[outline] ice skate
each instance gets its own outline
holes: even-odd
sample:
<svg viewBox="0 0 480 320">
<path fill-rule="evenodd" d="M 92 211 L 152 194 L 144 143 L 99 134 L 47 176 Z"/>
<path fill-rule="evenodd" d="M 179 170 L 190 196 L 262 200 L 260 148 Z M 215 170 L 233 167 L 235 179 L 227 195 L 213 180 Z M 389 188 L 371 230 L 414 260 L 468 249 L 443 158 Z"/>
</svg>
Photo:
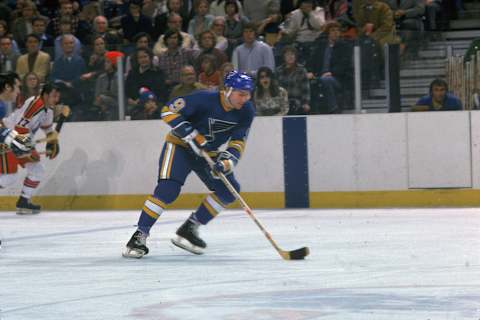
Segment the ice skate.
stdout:
<svg viewBox="0 0 480 320">
<path fill-rule="evenodd" d="M 172 239 L 171 240 L 173 244 L 181 248 L 190 252 L 198 255 L 203 254 L 203 249 L 207 248 L 206 247 L 206 243 L 198 236 L 198 224 L 196 224 L 190 220 L 185 221 L 183 225 L 178 229 L 176 233 L 177 237 Z"/>
<path fill-rule="evenodd" d="M 31 215 L 40 213 L 41 209 L 41 206 L 39 205 L 32 204 L 29 199 L 22 197 L 20 197 L 17 202 L 16 205 L 16 213 L 19 215 Z"/>
<path fill-rule="evenodd" d="M 123 257 L 128 258 L 137 258 L 137 259 L 141 258 L 145 255 L 148 254 L 149 250 L 146 245 L 146 240 L 147 236 L 143 233 L 141 231 L 137 230 L 132 236 L 128 243 L 127 243 L 125 251 L 122 254 Z"/>
</svg>

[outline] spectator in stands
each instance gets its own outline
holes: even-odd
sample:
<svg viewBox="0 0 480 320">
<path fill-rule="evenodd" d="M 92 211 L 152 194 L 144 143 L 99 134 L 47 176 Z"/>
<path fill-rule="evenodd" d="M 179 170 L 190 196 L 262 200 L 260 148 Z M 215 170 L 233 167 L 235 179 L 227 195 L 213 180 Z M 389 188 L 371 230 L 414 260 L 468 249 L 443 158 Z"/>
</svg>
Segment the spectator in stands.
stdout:
<svg viewBox="0 0 480 320">
<path fill-rule="evenodd" d="M 407 56 L 412 58 L 418 56 L 418 48 L 422 37 L 421 33 L 423 29 L 423 18 L 425 11 L 424 1 L 410 0 L 386 0 L 385 2 L 389 5 L 393 12 L 396 28 L 400 35 L 402 40 L 402 47 L 404 44 L 405 48 L 403 51 Z"/>
<path fill-rule="evenodd" d="M 199 36 L 198 44 L 200 51 L 197 56 L 195 65 L 197 70 L 200 70 L 200 64 L 202 59 L 204 55 L 213 55 L 215 58 L 215 63 L 214 67 L 217 71 L 222 64 L 228 61 L 227 55 L 222 51 L 216 48 L 216 36 L 211 30 L 207 30 L 202 32 Z"/>
<path fill-rule="evenodd" d="M 78 28 L 79 22 L 79 17 L 75 14 L 73 4 L 70 0 L 61 2 L 59 11 L 57 15 L 51 20 L 47 30 L 47 33 L 55 37 L 61 35 L 60 20 L 69 21 L 71 26 L 69 31 L 73 34 L 76 34 Z"/>
<path fill-rule="evenodd" d="M 39 16 L 37 11 L 36 6 L 32 1 L 28 0 L 23 3 L 21 10 L 21 16 L 16 19 L 13 23 L 13 27 L 12 28 L 14 37 L 21 48 L 24 48 L 27 35 L 32 33 L 32 21 L 34 17 Z"/>
<path fill-rule="evenodd" d="M 82 93 L 79 87 L 80 76 L 85 73 L 86 67 L 85 62 L 82 57 L 74 53 L 74 36 L 70 34 L 62 35 L 62 55 L 54 60 L 51 76 L 52 81 L 56 83 L 60 87 L 63 101 L 72 108 L 72 119 L 79 119 L 81 116 L 81 111 L 77 109 L 78 105 L 83 102 Z"/>
<path fill-rule="evenodd" d="M 132 108 L 138 106 L 139 102 L 139 90 L 143 87 L 147 87 L 155 93 L 161 103 L 165 103 L 168 95 L 168 90 L 165 83 L 166 77 L 164 72 L 153 66 L 153 53 L 148 49 L 137 49 L 135 55 L 135 59 L 138 65 L 138 67 L 132 69 L 127 76 L 125 84 L 125 89 L 129 104 Z"/>
<path fill-rule="evenodd" d="M 26 47 L 27 53 L 19 57 L 17 63 L 16 72 L 22 80 L 28 72 L 35 72 L 38 76 L 41 82 L 44 83 L 50 71 L 50 56 L 46 53 L 40 50 L 40 40 L 38 36 L 33 34 L 29 34 L 26 39 Z"/>
<path fill-rule="evenodd" d="M 74 42 L 74 55 L 78 55 L 80 56 L 82 52 L 82 45 L 79 39 L 73 35 L 71 28 L 72 26 L 70 20 L 66 19 L 63 19 L 59 22 L 61 35 L 57 36 L 54 43 L 55 43 L 54 47 L 55 53 L 55 59 L 61 57 L 62 53 L 63 55 L 62 40 L 64 35 L 71 35 Z"/>
<path fill-rule="evenodd" d="M 321 33 L 321 29 L 325 22 L 325 13 L 322 7 L 315 6 L 315 0 L 301 0 L 299 8 L 293 11 L 289 16 L 285 23 L 285 27 L 281 31 L 281 35 L 289 37 L 290 40 L 300 44 L 307 45 L 311 44 Z"/>
<path fill-rule="evenodd" d="M 161 119 L 161 111 L 157 101 L 157 98 L 153 92 L 147 88 L 141 88 L 139 98 L 139 106 L 133 110 L 132 109 L 131 118 L 133 120 L 150 120 Z"/>
<path fill-rule="evenodd" d="M 194 36 L 195 39 L 198 39 L 200 34 L 205 31 L 209 29 L 213 21 L 214 16 L 208 14 L 209 6 L 208 0 L 194 0 L 194 11 L 195 15 L 190 21 L 188 27 L 188 33 Z"/>
<path fill-rule="evenodd" d="M 196 81 L 196 73 L 194 67 L 190 65 L 185 65 L 181 70 L 181 82 L 173 88 L 169 98 L 170 100 L 174 98 L 179 96 L 183 96 L 187 95 L 196 90 L 206 89 L 206 86 Z"/>
<path fill-rule="evenodd" d="M 147 33 L 141 32 L 134 37 L 135 49 L 135 51 L 139 49 L 146 49 L 150 50 L 152 42 L 151 38 Z M 134 58 L 135 52 L 130 55 L 127 58 L 125 70 L 125 74 L 128 74 L 132 68 L 137 68 L 138 66 L 136 61 Z M 153 66 L 157 67 L 158 65 L 158 57 L 154 55 L 153 60 Z"/>
<path fill-rule="evenodd" d="M 32 34 L 33 34 L 37 35 L 40 39 L 40 50 L 41 50 L 47 53 L 52 57 L 54 56 L 54 38 L 50 35 L 46 33 L 47 24 L 47 20 L 45 18 L 39 17 L 35 17 L 32 21 Z"/>
<path fill-rule="evenodd" d="M 280 4 L 278 0 L 261 0 L 263 1 L 255 0 L 243 0 L 243 8 L 245 16 L 249 19 L 249 21 L 255 25 L 255 27 L 259 26 L 261 23 L 263 21 L 271 15 L 272 11 L 280 12 Z"/>
<path fill-rule="evenodd" d="M 210 89 L 217 89 L 220 83 L 220 72 L 216 65 L 216 60 L 215 56 L 209 54 L 205 54 L 200 58 L 199 63 L 200 66 L 199 81 L 201 83 Z"/>
<path fill-rule="evenodd" d="M 84 81 L 89 80 L 94 81 L 98 75 L 104 72 L 105 62 L 105 55 L 107 51 L 106 44 L 104 38 L 100 35 L 96 35 L 98 36 L 94 39 L 93 46 L 93 52 L 89 55 L 88 60 L 86 67 L 88 72 L 81 75 L 80 79 Z"/>
<path fill-rule="evenodd" d="M 336 20 L 341 17 L 346 17 L 348 16 L 349 6 L 349 1 L 347 0 L 328 0 L 325 6 L 325 17 L 326 21 Z"/>
<path fill-rule="evenodd" d="M 0 39 L 0 72 L 2 73 L 15 70 L 19 54 L 13 50 L 13 45 L 12 47 L 13 39 L 9 36 L 2 36 Z"/>
<path fill-rule="evenodd" d="M 22 81 L 21 91 L 17 99 L 16 104 L 18 107 L 22 106 L 25 101 L 30 97 L 39 95 L 41 86 L 41 82 L 39 77 L 38 76 L 35 72 L 28 72 L 24 77 Z"/>
<path fill-rule="evenodd" d="M 182 17 L 178 14 L 173 12 L 169 14 L 168 19 L 167 26 L 168 24 L 168 30 L 179 31 L 182 37 L 182 48 L 189 49 L 193 48 L 195 41 L 192 36 L 188 33 L 181 30 L 182 22 Z M 165 43 L 164 35 L 162 34 L 158 39 L 154 46 L 153 52 L 157 56 L 163 53 L 168 49 Z"/>
<path fill-rule="evenodd" d="M 334 113 L 341 112 L 341 108 L 337 102 L 337 94 L 343 87 L 351 88 L 351 83 L 353 79 L 353 65 L 352 61 L 353 53 L 353 47 L 351 43 L 344 41 L 340 38 L 340 24 L 334 20 L 326 23 L 323 35 L 317 41 L 311 58 L 307 66 L 309 79 L 318 79 L 322 86 L 321 90 L 326 99 L 327 105 L 327 113 Z"/>
<path fill-rule="evenodd" d="M 224 16 L 226 15 L 225 6 L 225 2 L 226 4 L 227 0 L 214 0 L 210 2 L 209 13 L 215 17 Z M 243 11 L 242 9 L 241 2 L 237 0 L 235 0 L 240 14 L 243 15 Z"/>
<path fill-rule="evenodd" d="M 228 48 L 228 41 L 226 37 L 224 36 L 225 24 L 225 18 L 222 16 L 216 16 L 213 21 L 212 25 L 210 29 L 215 35 L 216 37 L 216 43 L 215 48 L 216 48 L 226 53 Z"/>
<path fill-rule="evenodd" d="M 168 1 L 164 0 L 145 0 L 143 1 L 142 12 L 143 14 L 153 20 L 154 20 L 154 18 L 163 13 L 167 12 L 166 2 Z"/>
<path fill-rule="evenodd" d="M 268 13 L 267 17 L 260 21 L 257 25 L 257 34 L 264 35 L 265 42 L 271 46 L 275 45 L 279 37 L 280 28 L 280 24 L 282 21 L 282 17 L 279 6 L 277 1 L 270 1 L 267 8 L 268 9 Z"/>
<path fill-rule="evenodd" d="M 269 67 L 272 71 L 275 67 L 275 63 L 272 48 L 268 45 L 256 39 L 256 27 L 250 23 L 245 25 L 244 24 L 243 35 L 244 43 L 235 48 L 232 57 L 232 62 L 237 70 L 244 72 L 252 76 L 256 75 L 258 69 L 263 66 Z"/>
<path fill-rule="evenodd" d="M 180 82 L 180 76 L 183 65 L 192 65 L 194 64 L 196 52 L 193 50 L 182 48 L 182 43 L 183 39 L 180 33 L 177 31 L 168 30 L 164 36 L 167 46 L 167 51 L 163 53 L 159 56 L 159 68 L 165 72 L 167 80 L 166 81 L 167 85 L 171 88 Z"/>
<path fill-rule="evenodd" d="M 389 6 L 381 0 L 358 0 L 353 3 L 353 14 L 359 30 L 359 37 L 358 41 L 361 49 L 361 64 L 370 66 L 362 71 L 362 80 L 365 90 L 376 85 L 383 75 L 382 69 L 383 65 L 383 49 L 385 44 L 399 44 L 400 40 L 396 34 L 393 13 Z"/>
<path fill-rule="evenodd" d="M 278 115 L 282 116 L 287 114 L 289 110 L 288 94 L 286 90 L 278 85 L 278 83 L 272 70 L 267 67 L 261 67 L 257 73 L 255 90 L 253 99 L 256 107 L 256 116 L 271 116 Z"/>
<path fill-rule="evenodd" d="M 235 69 L 233 63 L 229 62 L 225 62 L 220 68 L 219 70 L 220 72 L 219 79 L 220 85 L 219 83 L 219 88 L 220 90 L 224 90 L 225 89 L 224 84 L 224 80 L 227 74 L 234 70 Z"/>
<path fill-rule="evenodd" d="M 225 13 L 226 11 L 225 20 L 225 26 L 224 35 L 227 39 L 229 44 L 227 53 L 230 57 L 235 48 L 242 43 L 243 39 L 243 30 L 244 26 L 250 21 L 245 16 L 240 13 L 240 8 L 236 0 L 225 0 Z"/>
<path fill-rule="evenodd" d="M 11 41 L 12 47 L 13 52 L 20 54 L 20 52 L 19 47 L 17 43 L 10 33 L 6 22 L 2 20 L 0 20 L 0 38 L 6 36 L 10 37 Z"/>
<path fill-rule="evenodd" d="M 121 42 L 117 34 L 113 33 L 114 32 L 109 32 L 109 28 L 108 21 L 104 16 L 96 16 L 93 21 L 93 33 L 89 37 L 88 43 L 93 43 L 93 40 L 100 36 L 105 42 L 107 50 L 117 50 Z"/>
<path fill-rule="evenodd" d="M 436 40 L 442 39 L 436 31 L 440 31 L 440 26 L 441 25 L 437 24 L 442 13 L 442 0 L 425 0 L 425 16 L 426 20 L 425 24 L 425 28 L 428 33 L 430 40 Z"/>
<path fill-rule="evenodd" d="M 289 115 L 304 115 L 309 113 L 311 108 L 310 105 L 310 86 L 306 69 L 297 63 L 297 50 L 292 46 L 286 46 L 283 50 L 282 54 L 283 58 L 283 64 L 277 68 L 276 73 L 280 85 L 288 91 L 289 104 Z"/>
<path fill-rule="evenodd" d="M 94 108 L 89 109 L 85 120 L 118 120 L 118 87 L 117 64 L 117 59 L 124 56 L 123 52 L 115 51 L 107 51 L 104 56 L 104 72 L 98 76 L 96 80 L 93 106 Z"/>
<path fill-rule="evenodd" d="M 152 36 L 153 30 L 153 25 L 151 19 L 141 13 L 142 0 L 131 0 L 129 3 L 129 10 L 127 14 L 121 19 L 121 23 L 123 34 L 124 41 L 127 43 L 131 43 L 134 42 L 134 38 L 139 32 L 144 32 Z"/>
<path fill-rule="evenodd" d="M 184 4 L 182 0 L 167 0 L 167 6 L 168 12 L 158 15 L 155 19 L 154 38 L 157 39 L 168 30 L 168 19 L 170 14 L 173 13 L 179 14 L 182 18 L 182 23 L 181 30 L 184 31 L 188 30 L 189 18 L 188 13 L 183 12 Z"/>
<path fill-rule="evenodd" d="M 376 41 L 380 48 L 383 48 L 385 44 L 398 44 L 400 39 L 396 36 L 395 29 L 395 25 L 393 12 L 387 4 L 379 0 L 360 0 L 353 3 L 353 12 L 354 18 L 360 31 L 360 36 L 368 37 Z"/>
<path fill-rule="evenodd" d="M 448 92 L 448 86 L 447 82 L 442 79 L 437 78 L 431 82 L 429 91 L 429 95 L 422 97 L 417 101 L 415 106 L 412 107 L 412 111 L 448 111 L 461 110 L 463 109 L 461 101 L 457 97 L 452 94 Z"/>
</svg>

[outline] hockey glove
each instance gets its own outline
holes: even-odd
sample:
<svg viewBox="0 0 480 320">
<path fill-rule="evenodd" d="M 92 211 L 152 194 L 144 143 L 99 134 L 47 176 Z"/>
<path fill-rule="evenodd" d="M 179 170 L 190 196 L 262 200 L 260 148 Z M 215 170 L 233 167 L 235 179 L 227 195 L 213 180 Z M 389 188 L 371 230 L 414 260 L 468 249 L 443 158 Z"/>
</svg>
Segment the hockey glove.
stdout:
<svg viewBox="0 0 480 320">
<path fill-rule="evenodd" d="M 236 163 L 232 154 L 228 152 L 224 151 L 223 151 L 218 154 L 213 170 L 218 173 L 229 174 L 232 172 L 234 167 Z"/>
<path fill-rule="evenodd" d="M 0 136 L 4 139 L 3 141 L 12 151 L 15 155 L 20 157 L 25 155 L 29 153 L 34 147 L 32 140 L 28 134 L 20 134 L 16 131 L 5 128 L 1 128 Z"/>
<path fill-rule="evenodd" d="M 59 153 L 60 147 L 59 149 L 59 144 L 58 139 L 55 138 L 50 140 L 51 139 L 48 138 L 53 137 L 56 135 L 56 132 L 51 132 L 47 134 L 47 139 L 49 139 L 49 140 L 46 145 L 46 156 L 50 159 L 54 159 Z"/>
<path fill-rule="evenodd" d="M 190 147 L 197 155 L 201 157 L 202 156 L 201 151 L 206 147 L 207 143 L 207 141 L 204 136 L 197 131 L 198 130 L 193 130 L 191 133 L 183 137 L 182 140 L 187 143 Z"/>
</svg>

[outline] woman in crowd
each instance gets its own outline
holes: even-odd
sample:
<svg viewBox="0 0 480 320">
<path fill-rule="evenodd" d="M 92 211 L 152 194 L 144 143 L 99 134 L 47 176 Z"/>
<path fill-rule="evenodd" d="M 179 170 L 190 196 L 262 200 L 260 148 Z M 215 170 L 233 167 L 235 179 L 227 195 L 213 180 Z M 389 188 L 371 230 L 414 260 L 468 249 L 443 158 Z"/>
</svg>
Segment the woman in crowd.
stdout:
<svg viewBox="0 0 480 320">
<path fill-rule="evenodd" d="M 257 72 L 254 96 L 254 101 L 256 108 L 256 116 L 270 116 L 277 115 L 282 116 L 287 114 L 289 110 L 288 94 L 286 90 L 278 85 L 278 83 L 272 70 L 267 67 L 260 67 Z"/>
<path fill-rule="evenodd" d="M 227 39 L 229 44 L 228 47 L 228 55 L 231 56 L 232 50 L 242 42 L 243 26 L 248 22 L 248 18 L 240 14 L 239 10 L 240 10 L 236 0 L 226 0 L 225 5 L 225 10 L 226 14 L 225 17 L 225 26 L 224 35 Z"/>
<path fill-rule="evenodd" d="M 208 13 L 209 8 L 209 4 L 207 0 L 196 0 L 194 3 L 194 10 L 195 14 L 193 18 L 190 20 L 188 28 L 188 33 L 192 35 L 197 39 L 201 33 L 209 29 L 213 21 L 214 17 Z"/>
<path fill-rule="evenodd" d="M 216 67 L 215 59 L 216 61 L 216 57 L 212 55 L 208 54 L 207 55 L 203 55 L 201 59 L 200 64 L 199 82 L 204 85 L 210 89 L 215 89 L 219 87 L 220 81 L 220 71 Z"/>
<path fill-rule="evenodd" d="M 289 96 L 289 115 L 304 115 L 310 113 L 310 84 L 307 76 L 307 72 L 305 68 L 297 62 L 298 54 L 296 49 L 292 46 L 288 46 L 284 48 L 282 56 L 283 58 L 283 64 L 277 68 L 276 73 L 280 86 L 284 87 L 287 91 Z"/>
<path fill-rule="evenodd" d="M 31 97 L 39 95 L 40 91 L 40 79 L 38 75 L 34 72 L 33 71 L 26 74 L 22 81 L 21 92 L 18 96 L 17 99 L 16 103 L 17 107 L 21 107 L 26 100 Z"/>
</svg>

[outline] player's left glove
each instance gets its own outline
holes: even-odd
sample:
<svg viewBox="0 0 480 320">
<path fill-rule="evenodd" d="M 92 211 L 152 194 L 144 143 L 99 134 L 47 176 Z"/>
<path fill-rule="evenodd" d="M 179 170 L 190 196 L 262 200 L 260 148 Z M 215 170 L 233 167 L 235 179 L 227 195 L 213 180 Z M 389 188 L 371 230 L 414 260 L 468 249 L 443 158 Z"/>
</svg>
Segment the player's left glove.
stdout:
<svg viewBox="0 0 480 320">
<path fill-rule="evenodd" d="M 192 132 L 182 138 L 182 140 L 186 142 L 190 147 L 198 156 L 202 156 L 202 150 L 206 147 L 207 143 L 207 141 L 205 137 L 196 130 L 193 130 Z"/>
<path fill-rule="evenodd" d="M 59 153 L 60 149 L 58 139 L 55 137 L 59 136 L 55 133 L 57 132 L 51 132 L 47 134 L 47 138 L 49 140 L 46 145 L 46 156 L 50 159 L 54 159 Z M 49 139 L 49 138 L 54 137 L 54 139 Z"/>
<path fill-rule="evenodd" d="M 236 163 L 237 162 L 234 156 L 230 153 L 226 151 L 223 151 L 218 154 L 213 170 L 216 172 L 225 174 L 229 174 L 234 171 L 233 170 Z"/>
<path fill-rule="evenodd" d="M 29 135 L 27 134 L 19 134 L 17 131 L 5 128 L 0 128 L 0 139 L 3 139 L 3 143 L 5 143 L 13 152 L 17 156 L 23 156 L 29 153 L 33 149 L 34 145 Z"/>
</svg>

